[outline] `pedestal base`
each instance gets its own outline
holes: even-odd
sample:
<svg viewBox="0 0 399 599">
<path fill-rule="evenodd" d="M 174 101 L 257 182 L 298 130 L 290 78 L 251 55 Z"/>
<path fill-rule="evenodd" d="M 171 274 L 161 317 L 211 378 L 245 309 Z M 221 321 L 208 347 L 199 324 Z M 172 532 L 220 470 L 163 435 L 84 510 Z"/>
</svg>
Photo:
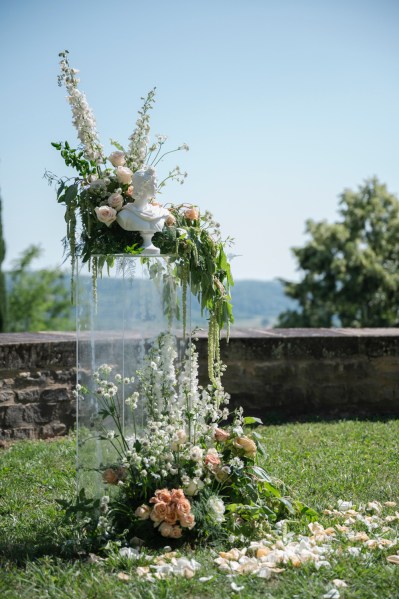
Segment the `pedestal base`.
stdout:
<svg viewBox="0 0 399 599">
<path fill-rule="evenodd" d="M 143 256 L 148 256 L 159 255 L 160 253 L 160 249 L 153 245 L 152 240 L 154 233 L 153 231 L 140 231 L 140 234 L 143 239 L 143 244 L 141 247 L 143 248 L 143 252 L 140 254 Z"/>
</svg>

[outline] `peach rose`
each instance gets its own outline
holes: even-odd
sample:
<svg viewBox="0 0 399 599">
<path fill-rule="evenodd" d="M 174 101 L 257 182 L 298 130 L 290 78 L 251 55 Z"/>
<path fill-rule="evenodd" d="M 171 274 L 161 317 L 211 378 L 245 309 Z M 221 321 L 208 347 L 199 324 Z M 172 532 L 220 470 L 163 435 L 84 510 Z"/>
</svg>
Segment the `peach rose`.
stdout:
<svg viewBox="0 0 399 599">
<path fill-rule="evenodd" d="M 151 513 L 151 516 L 150 516 L 153 521 L 164 521 L 167 514 L 167 509 L 168 507 L 166 503 L 162 502 L 157 502 L 154 506 Z"/>
<path fill-rule="evenodd" d="M 169 490 L 165 488 L 166 489 L 157 490 L 155 491 L 155 495 L 154 497 L 150 499 L 150 503 L 154 503 L 163 502 L 167 504 L 171 501 L 171 494 Z"/>
<path fill-rule="evenodd" d="M 121 209 L 123 205 L 123 198 L 121 194 L 116 192 L 111 194 L 108 198 L 108 205 L 113 208 L 117 211 L 121 210 Z"/>
<path fill-rule="evenodd" d="M 176 503 L 182 499 L 185 499 L 185 496 L 183 490 L 179 489 L 173 489 L 171 493 L 171 501 L 176 502 Z"/>
<path fill-rule="evenodd" d="M 165 522 L 161 522 L 163 523 L 160 525 L 158 530 L 163 537 L 169 537 L 171 536 L 173 527 L 169 524 Z"/>
<path fill-rule="evenodd" d="M 230 434 L 226 431 L 222 429 L 218 428 L 216 428 L 214 434 L 214 439 L 218 442 L 225 442 L 230 436 Z"/>
<path fill-rule="evenodd" d="M 195 525 L 195 519 L 193 514 L 189 513 L 179 518 L 181 527 L 191 530 Z"/>
<path fill-rule="evenodd" d="M 113 152 L 112 152 L 108 158 L 108 159 L 114 167 L 123 166 L 124 166 L 125 162 L 125 156 L 123 152 L 121 151 L 115 151 Z"/>
<path fill-rule="evenodd" d="M 127 192 L 125 192 L 127 196 L 132 197 L 133 197 L 133 195 L 134 189 L 132 185 L 130 185 L 126 191 Z"/>
<path fill-rule="evenodd" d="M 172 525 L 176 523 L 177 519 L 177 515 L 176 508 L 174 505 L 168 505 L 166 510 L 166 514 L 164 519 L 167 523 Z"/>
<path fill-rule="evenodd" d="M 176 503 L 176 510 L 179 517 L 184 516 L 190 513 L 191 511 L 191 505 L 189 501 L 185 498 L 180 500 Z"/>
<path fill-rule="evenodd" d="M 256 445 L 253 440 L 252 440 L 245 436 L 241 437 L 237 437 L 234 441 L 234 446 L 238 449 L 242 449 L 247 457 L 255 457 L 256 452 L 257 450 Z"/>
<path fill-rule="evenodd" d="M 165 222 L 167 226 L 173 226 L 176 222 L 176 218 L 171 214 L 169 214 L 166 218 Z"/>
<path fill-rule="evenodd" d="M 193 207 L 191 207 L 185 211 L 185 217 L 190 220 L 195 221 L 197 221 L 199 218 L 199 214 L 197 209 Z"/>
<path fill-rule="evenodd" d="M 113 485 L 117 485 L 120 479 L 119 480 L 118 474 L 116 470 L 111 468 L 109 468 L 104 471 L 102 475 L 103 481 L 109 484 Z"/>
<path fill-rule="evenodd" d="M 151 509 L 150 507 L 144 504 L 140 506 L 135 510 L 134 515 L 141 520 L 146 520 L 150 517 Z"/>
<path fill-rule="evenodd" d="M 115 173 L 117 178 L 120 183 L 125 184 L 130 184 L 132 181 L 132 177 L 133 173 L 132 172 L 129 168 L 122 166 L 117 166 L 115 170 Z"/>
<path fill-rule="evenodd" d="M 208 450 L 208 452 L 205 457 L 205 463 L 206 465 L 215 466 L 220 465 L 221 462 L 219 456 L 217 452 L 214 448 L 212 448 Z"/>
<path fill-rule="evenodd" d="M 173 525 L 172 530 L 169 536 L 171 538 L 176 538 L 174 539 L 181 538 L 183 532 L 180 526 L 174 526 Z"/>
<path fill-rule="evenodd" d="M 99 206 L 101 207 L 96 207 L 95 210 L 98 220 L 108 226 L 110 226 L 116 219 L 117 212 L 114 208 L 107 206 Z"/>
</svg>

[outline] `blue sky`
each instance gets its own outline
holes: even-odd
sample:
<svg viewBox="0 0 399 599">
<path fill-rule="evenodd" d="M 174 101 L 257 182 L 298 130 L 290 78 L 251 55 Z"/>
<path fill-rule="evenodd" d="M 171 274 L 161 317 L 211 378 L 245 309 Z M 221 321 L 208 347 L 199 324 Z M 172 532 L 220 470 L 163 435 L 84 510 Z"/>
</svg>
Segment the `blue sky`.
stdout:
<svg viewBox="0 0 399 599">
<path fill-rule="evenodd" d="M 60 175 L 69 174 L 50 141 L 77 142 L 65 91 L 57 86 L 58 51 L 69 48 L 71 64 L 80 69 L 81 87 L 95 113 L 99 132 L 106 149 L 110 136 L 125 143 L 133 129 L 141 97 L 156 84 L 158 101 L 152 114 L 152 132 L 168 135 L 172 147 L 186 141 L 191 151 L 180 156 L 177 163 L 190 174 L 184 186 L 170 185 L 161 198 L 166 202 L 192 202 L 212 211 L 221 224 L 224 234 L 235 238 L 233 272 L 238 279 L 297 278 L 290 247 L 303 244 L 305 219 L 335 219 L 339 194 L 346 187 L 357 187 L 366 178 L 376 174 L 396 195 L 399 191 L 399 2 L 391 0 L 279 0 L 250 0 L 154 1 L 149 4 L 125 0 L 116 3 L 88 0 L 18 0 L 0 5 L 0 71 L 3 77 L 0 98 L 0 185 L 3 202 L 3 223 L 7 245 L 6 268 L 28 244 L 40 243 L 45 252 L 37 267 L 62 263 L 63 211 L 42 176 L 46 168 Z M 176 164 L 173 158 L 164 169 Z"/>
</svg>

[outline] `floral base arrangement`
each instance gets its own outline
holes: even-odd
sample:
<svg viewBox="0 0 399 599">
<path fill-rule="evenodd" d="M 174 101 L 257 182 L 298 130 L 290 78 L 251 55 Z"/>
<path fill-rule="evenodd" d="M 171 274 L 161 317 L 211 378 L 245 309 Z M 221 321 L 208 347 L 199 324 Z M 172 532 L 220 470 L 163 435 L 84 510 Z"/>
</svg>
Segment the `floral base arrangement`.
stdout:
<svg viewBox="0 0 399 599">
<path fill-rule="evenodd" d="M 175 336 L 162 332 L 145 357 L 143 366 L 134 377 L 124 379 L 107 364 L 101 365 L 94 375 L 95 391 L 100 408 L 99 413 L 101 420 L 98 433 L 103 441 L 113 446 L 114 462 L 100 465 L 99 471 L 108 490 L 96 505 L 96 533 L 105 542 L 120 535 L 127 539 L 136 538 L 155 545 L 169 539 L 214 542 L 234 537 L 260 538 L 280 519 L 299 512 L 310 511 L 298 502 L 292 503 L 258 463 L 258 457 L 265 453 L 256 430 L 249 434 L 244 429 L 260 423 L 260 419 L 243 416 L 242 409 L 228 410 L 229 397 L 221 385 L 223 366 L 219 363 L 216 368 L 218 382 L 202 389 L 198 383 L 198 356 L 194 343 L 189 343 L 182 363 L 178 363 Z M 122 384 L 124 388 L 125 403 L 132 415 L 132 426 L 127 434 L 122 419 Z M 88 389 L 80 386 L 76 393 L 80 402 L 87 402 Z M 138 428 L 137 422 L 145 411 L 145 427 Z"/>
<path fill-rule="evenodd" d="M 189 149 L 185 143 L 174 151 L 164 152 L 165 136 L 157 136 L 154 144 L 149 141 L 149 112 L 154 104 L 154 89 L 146 96 L 127 148 L 112 140 L 115 149 L 107 158 L 98 137 L 94 116 L 83 93 L 78 88 L 77 70 L 70 67 L 67 51 L 61 53 L 59 85 L 65 85 L 81 145 L 75 149 L 66 142 L 53 143 L 68 167 L 75 169 L 75 176 L 59 178 L 47 172 L 49 182 L 58 181 L 57 199 L 64 205 L 67 228 L 66 245 L 73 264 L 77 255 L 91 267 L 94 282 L 105 265 L 113 265 L 116 255 L 136 255 L 147 265 L 146 251 L 152 242 L 150 254 L 168 254 L 167 278 L 182 289 L 183 331 L 185 327 L 187 292 L 199 299 L 203 311 L 209 315 L 208 348 L 209 384 L 203 389 L 198 382 L 198 357 L 194 343 L 188 343 L 183 361 L 177 359 L 176 339 L 169 330 L 161 332 L 147 353 L 142 366 L 129 378 L 124 377 L 113 365 L 103 364 L 97 369 L 90 384 L 77 387 L 77 401 L 100 406 L 95 417 L 100 420 L 96 433 L 101 441 L 109 445 L 112 459 L 96 466 L 108 490 L 102 497 L 89 499 L 82 487 L 74 510 L 85 514 L 81 527 L 101 545 L 116 539 L 137 543 L 164 544 L 166 539 L 175 542 L 216 542 L 230 539 L 263 538 L 273 524 L 290 515 L 305 513 L 311 518 L 315 515 L 301 503 L 289 501 L 282 484 L 276 485 L 258 462 L 264 451 L 255 429 L 249 434 L 246 429 L 260 423 L 260 419 L 244 416 L 242 409 L 228 410 L 229 397 L 222 387 L 223 366 L 219 350 L 220 331 L 233 320 L 230 297 L 231 273 L 219 227 L 210 214 L 191 204 L 162 206 L 157 199 L 168 179 L 183 182 L 186 176 L 178 167 L 171 169 L 158 185 L 156 170 L 162 158 L 175 151 Z M 130 410 L 132 424 L 125 427 L 124 408 Z M 175 313 L 169 302 L 164 304 L 171 321 Z M 138 426 L 137 412 L 144 416 L 145 426 Z"/>
</svg>

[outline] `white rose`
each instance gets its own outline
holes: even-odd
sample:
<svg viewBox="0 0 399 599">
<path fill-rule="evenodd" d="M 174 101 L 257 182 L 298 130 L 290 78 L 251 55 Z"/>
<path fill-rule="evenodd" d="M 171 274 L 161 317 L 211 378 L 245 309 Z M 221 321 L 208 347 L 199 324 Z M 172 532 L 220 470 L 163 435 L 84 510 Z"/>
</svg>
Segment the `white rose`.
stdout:
<svg viewBox="0 0 399 599">
<path fill-rule="evenodd" d="M 121 209 L 123 205 L 123 198 L 121 194 L 117 192 L 111 194 L 108 198 L 108 205 L 113 208 L 117 211 L 121 210 Z"/>
<path fill-rule="evenodd" d="M 224 517 L 225 507 L 224 503 L 221 499 L 216 496 L 211 496 L 208 501 L 208 505 L 209 509 L 213 512 L 214 518 L 217 522 L 222 522 L 224 521 Z"/>
<path fill-rule="evenodd" d="M 115 173 L 117 178 L 120 183 L 125 184 L 130 184 L 132 181 L 132 177 L 133 173 L 132 172 L 129 168 L 121 166 L 117 166 L 115 170 Z"/>
<path fill-rule="evenodd" d="M 108 159 L 114 167 L 124 166 L 125 164 L 125 156 L 123 152 L 121 151 L 116 151 L 112 152 L 108 158 Z"/>
<path fill-rule="evenodd" d="M 98 220 L 108 226 L 110 226 L 116 219 L 117 212 L 114 208 L 107 206 L 99 206 L 101 207 L 96 207 L 95 210 Z"/>
</svg>

